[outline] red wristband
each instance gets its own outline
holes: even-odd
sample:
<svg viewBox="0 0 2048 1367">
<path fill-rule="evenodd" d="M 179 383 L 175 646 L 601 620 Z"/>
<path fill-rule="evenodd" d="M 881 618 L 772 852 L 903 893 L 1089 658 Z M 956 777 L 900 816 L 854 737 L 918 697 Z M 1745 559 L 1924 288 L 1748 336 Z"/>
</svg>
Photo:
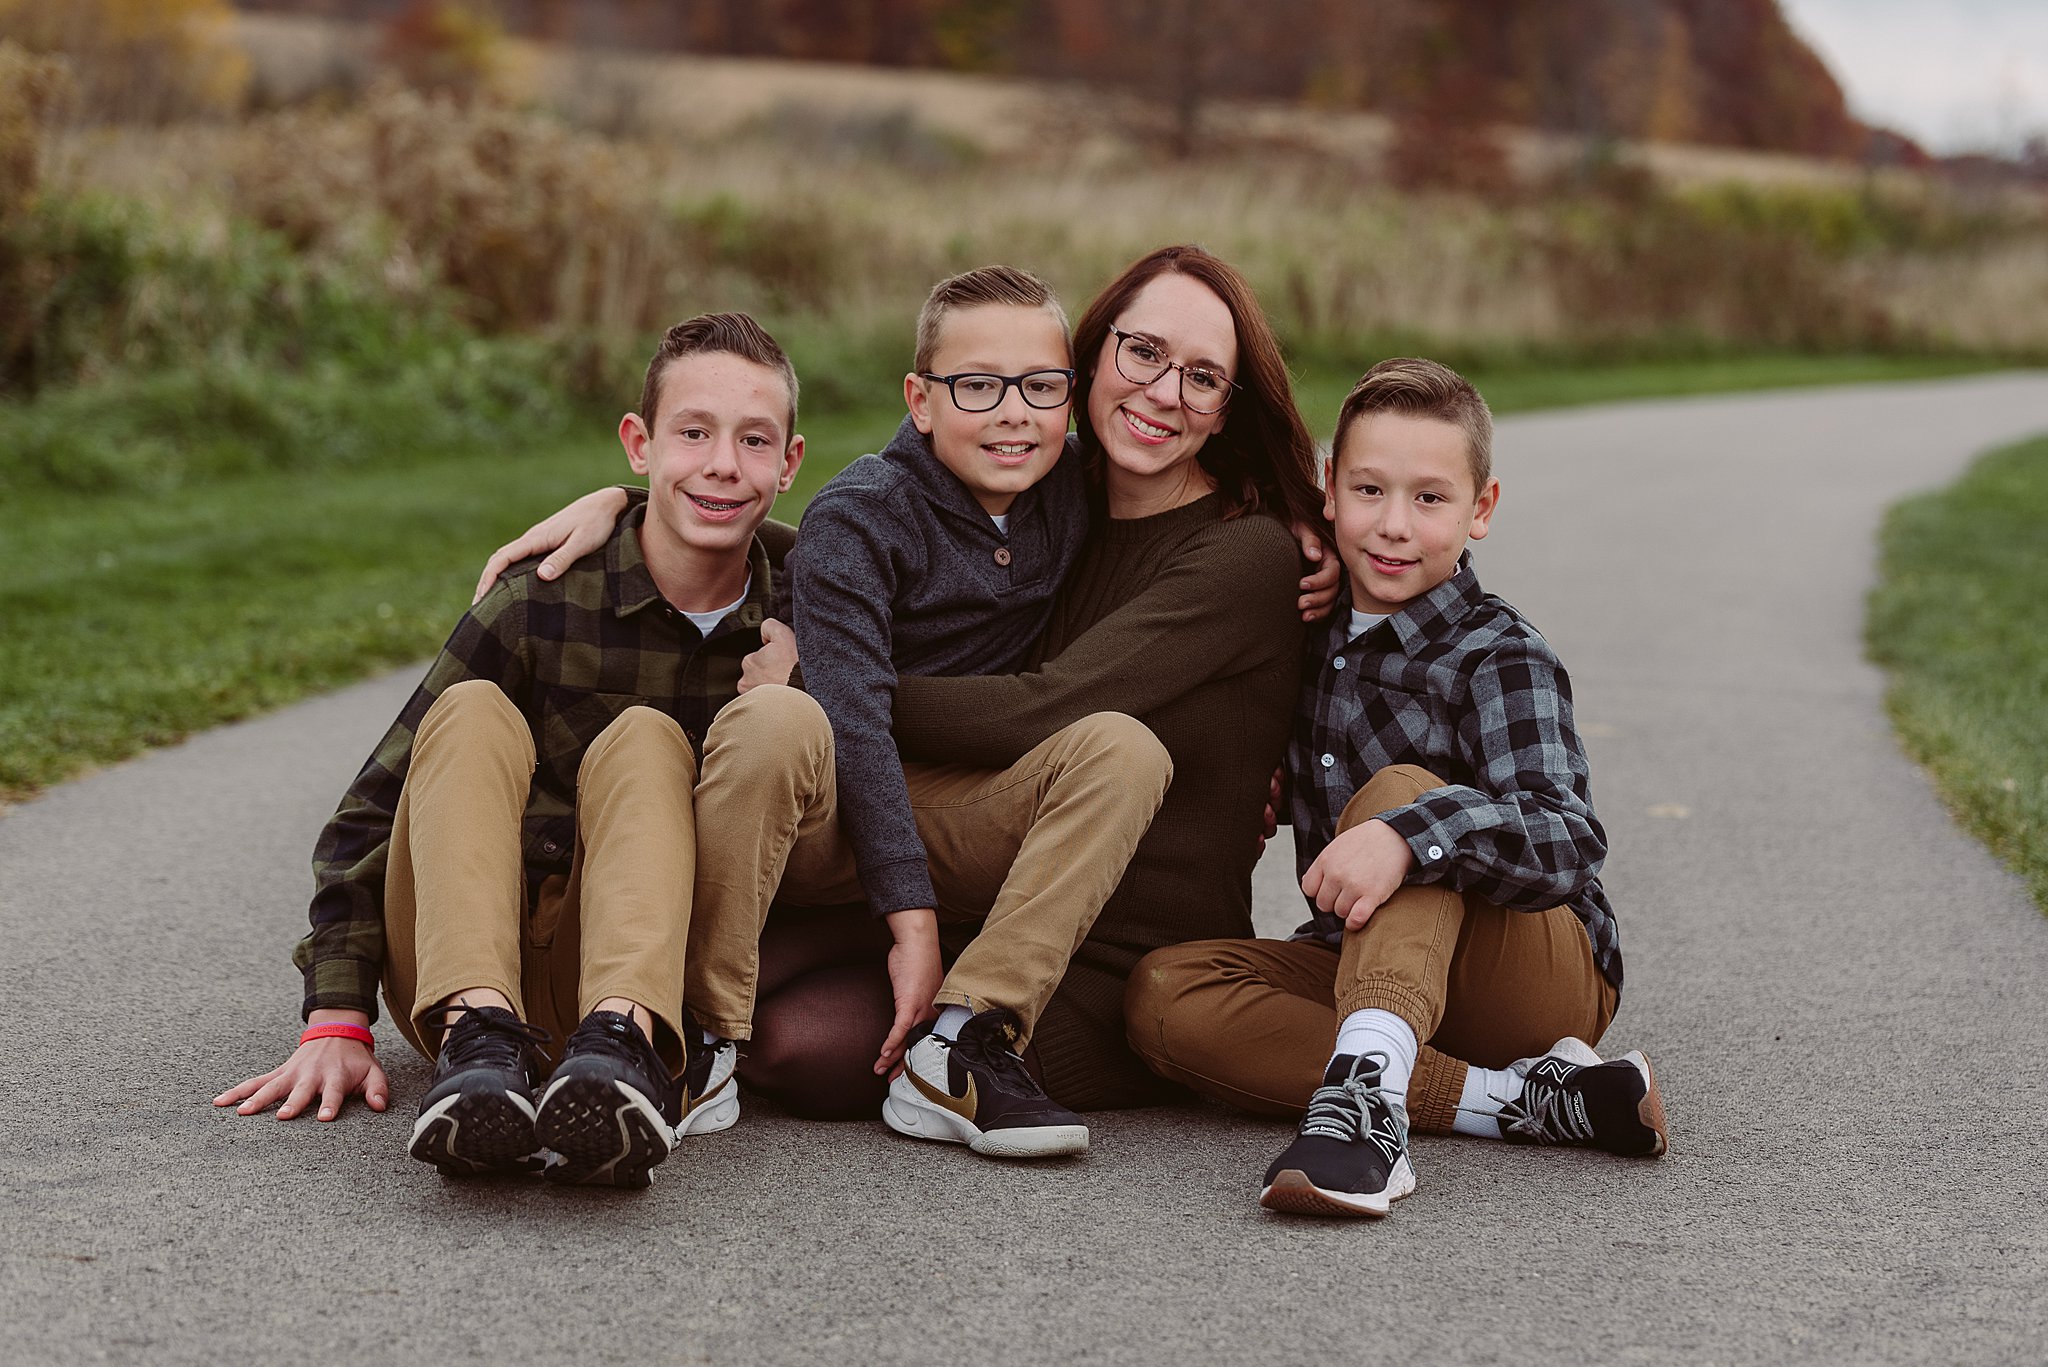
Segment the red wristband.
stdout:
<svg viewBox="0 0 2048 1367">
<path fill-rule="evenodd" d="M 329 1022 L 308 1026 L 300 1036 L 300 1044 L 323 1038 L 344 1038 L 354 1040 L 374 1050 L 375 1038 L 369 1027 L 346 1022 Z"/>
</svg>

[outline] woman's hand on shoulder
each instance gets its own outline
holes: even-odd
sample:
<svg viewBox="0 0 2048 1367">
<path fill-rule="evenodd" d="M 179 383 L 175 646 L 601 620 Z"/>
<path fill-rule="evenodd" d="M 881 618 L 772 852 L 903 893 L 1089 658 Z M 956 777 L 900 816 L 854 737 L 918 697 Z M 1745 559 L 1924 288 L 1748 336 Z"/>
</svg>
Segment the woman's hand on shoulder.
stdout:
<svg viewBox="0 0 2048 1367">
<path fill-rule="evenodd" d="M 487 561 L 473 594 L 472 605 L 478 603 L 510 565 L 536 555 L 546 555 L 537 572 L 541 580 L 554 580 L 573 563 L 603 546 L 629 503 L 625 490 L 610 486 L 585 495 L 529 528 L 521 536 L 497 549 Z"/>
<path fill-rule="evenodd" d="M 319 1120 L 330 1121 L 339 1117 L 349 1097 L 360 1094 L 371 1110 L 383 1112 L 389 1104 L 389 1082 L 371 1047 L 349 1038 L 326 1037 L 303 1041 L 282 1065 L 250 1078 L 212 1099 L 215 1107 L 235 1106 L 237 1115 L 255 1115 L 278 1103 L 277 1119 L 288 1120 L 300 1115 L 317 1099 Z M 368 1024 L 362 1013 L 347 1013 L 334 1018 Z"/>
<path fill-rule="evenodd" d="M 1341 582 L 1342 562 L 1315 527 L 1298 520 L 1293 527 L 1307 571 L 1299 581 L 1300 595 L 1296 603 L 1304 622 L 1315 622 L 1327 616 L 1336 603 Z"/>
</svg>

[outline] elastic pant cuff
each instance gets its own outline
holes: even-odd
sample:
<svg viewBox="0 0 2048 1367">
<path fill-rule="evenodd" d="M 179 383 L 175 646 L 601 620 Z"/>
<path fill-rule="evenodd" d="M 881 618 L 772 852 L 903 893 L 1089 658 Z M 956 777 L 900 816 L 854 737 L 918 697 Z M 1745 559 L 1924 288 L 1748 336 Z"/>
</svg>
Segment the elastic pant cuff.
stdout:
<svg viewBox="0 0 2048 1367">
<path fill-rule="evenodd" d="M 1337 1000 L 1336 1005 L 1341 1020 L 1357 1010 L 1372 1009 L 1385 1010 L 1401 1018 L 1415 1033 L 1419 1043 L 1425 1043 L 1434 1029 L 1439 1014 L 1431 1009 L 1422 995 L 1401 983 L 1386 979 L 1368 978 L 1354 985 Z"/>
<path fill-rule="evenodd" d="M 1411 1127 L 1424 1133 L 1445 1134 L 1452 1132 L 1469 1065 L 1431 1049 L 1426 1055 L 1436 1066 L 1418 1067 L 1410 1086 L 1409 1111 Z"/>
</svg>

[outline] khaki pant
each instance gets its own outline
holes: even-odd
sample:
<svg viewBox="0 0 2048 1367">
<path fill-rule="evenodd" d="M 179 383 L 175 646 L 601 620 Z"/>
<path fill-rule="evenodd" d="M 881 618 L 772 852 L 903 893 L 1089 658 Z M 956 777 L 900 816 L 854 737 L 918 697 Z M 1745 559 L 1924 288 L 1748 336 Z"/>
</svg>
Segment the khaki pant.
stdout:
<svg viewBox="0 0 2048 1367">
<path fill-rule="evenodd" d="M 430 1057 L 437 1034 L 422 1025 L 426 1014 L 456 991 L 487 986 L 505 994 L 524 1019 L 549 1031 L 557 1055 L 570 1030 L 601 1000 L 618 996 L 645 1006 L 657 1019 L 657 1048 L 679 1069 L 682 1007 L 687 996 L 701 1025 L 731 1038 L 747 1038 L 760 925 L 789 843 L 770 816 L 831 788 L 830 744 L 791 742 L 824 721 L 814 702 L 791 689 L 756 689 L 722 709 L 707 733 L 701 767 L 679 725 L 653 708 L 631 707 L 588 748 L 578 775 L 576 845 L 569 875 L 548 877 L 528 901 L 520 836 L 536 756 L 527 722 L 501 690 L 485 681 L 466 681 L 445 691 L 422 719 L 394 822 L 386 881 L 384 990 L 400 1030 Z"/>
<path fill-rule="evenodd" d="M 1423 1043 L 1409 1090 L 1410 1122 L 1421 1131 L 1449 1132 L 1470 1063 L 1494 1069 L 1542 1053 L 1567 1034 L 1596 1044 L 1613 1017 L 1617 995 L 1596 967 L 1583 925 L 1567 907 L 1533 914 L 1501 908 L 1435 885 L 1408 885 L 1379 907 L 1362 929 L 1345 935 L 1341 952 L 1317 942 L 1214 940 L 1167 947 L 1142 959 L 1127 984 L 1126 1015 L 1131 1046 L 1160 1075 L 1255 1112 L 1298 1115 L 1319 1086 L 1342 1018 L 1357 1009 L 1380 1008 L 1402 1017 Z M 1410 802 L 1443 781 L 1416 766 L 1391 766 L 1374 775 L 1345 808 L 1339 830 Z"/>
<path fill-rule="evenodd" d="M 953 964 L 935 1000 L 976 1011 L 1003 1006 L 1018 1013 L 1027 1036 L 1123 873 L 1169 786 L 1173 767 L 1165 749 L 1143 724 L 1121 713 L 1097 713 L 1072 723 L 1000 771 L 955 764 L 905 764 L 912 811 L 927 854 L 941 922 L 981 923 L 978 931 Z M 787 904 L 821 906 L 863 899 L 853 853 L 837 825 L 835 795 L 829 787 L 793 816 L 794 839 L 778 898 Z"/>
</svg>

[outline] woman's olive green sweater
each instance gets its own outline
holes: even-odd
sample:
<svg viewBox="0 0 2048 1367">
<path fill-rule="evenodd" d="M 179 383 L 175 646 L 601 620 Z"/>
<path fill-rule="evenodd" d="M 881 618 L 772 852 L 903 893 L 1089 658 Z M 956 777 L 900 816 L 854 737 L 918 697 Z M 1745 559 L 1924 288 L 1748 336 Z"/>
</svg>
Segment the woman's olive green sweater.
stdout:
<svg viewBox="0 0 2048 1367">
<path fill-rule="evenodd" d="M 1217 495 L 1139 520 L 1099 520 L 1024 674 L 898 680 L 894 727 L 903 758 L 1006 765 L 1067 724 L 1093 712 L 1118 710 L 1143 720 L 1170 752 L 1175 772 L 1166 800 L 1036 1029 L 1034 1043 L 1050 1094 L 1080 1109 L 1139 1104 L 1156 1096 L 1158 1085 L 1127 1050 L 1122 1014 L 1123 984 L 1139 958 L 1153 948 L 1190 940 L 1252 934 L 1250 877 L 1268 785 L 1287 741 L 1295 700 L 1302 630 L 1295 604 L 1300 560 L 1291 532 L 1269 515 L 1223 519 Z"/>
</svg>

